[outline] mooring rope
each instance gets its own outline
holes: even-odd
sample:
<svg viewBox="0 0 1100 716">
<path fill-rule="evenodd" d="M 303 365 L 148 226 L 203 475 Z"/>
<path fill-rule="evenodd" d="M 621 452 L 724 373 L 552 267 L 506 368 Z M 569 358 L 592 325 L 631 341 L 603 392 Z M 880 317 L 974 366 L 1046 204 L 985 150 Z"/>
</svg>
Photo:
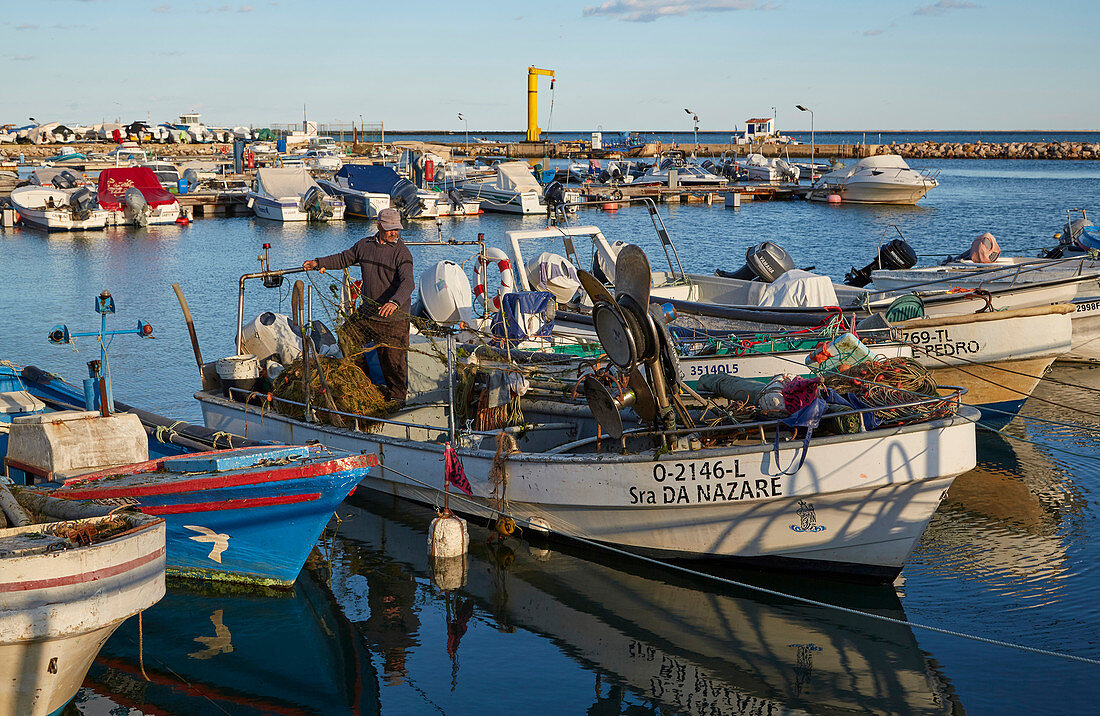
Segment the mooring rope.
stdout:
<svg viewBox="0 0 1100 716">
<path fill-rule="evenodd" d="M 860 617 L 864 617 L 905 627 L 914 628 L 996 646 L 1093 665 L 1100 666 L 1100 660 L 976 635 L 969 633 L 873 613 L 829 603 L 695 570 L 691 568 L 645 556 L 579 536 L 562 535 L 591 547 L 699 578 L 706 579 L 776 597 L 783 598 L 811 606 L 825 608 Z M 384 469 L 435 492 L 444 492 L 440 488 L 405 474 L 385 464 Z M 523 518 L 501 512 L 502 516 L 511 518 L 517 523 L 536 531 L 545 531 L 545 528 Z M 486 507 L 459 493 L 451 492 L 450 497 L 482 509 Z"/>
</svg>

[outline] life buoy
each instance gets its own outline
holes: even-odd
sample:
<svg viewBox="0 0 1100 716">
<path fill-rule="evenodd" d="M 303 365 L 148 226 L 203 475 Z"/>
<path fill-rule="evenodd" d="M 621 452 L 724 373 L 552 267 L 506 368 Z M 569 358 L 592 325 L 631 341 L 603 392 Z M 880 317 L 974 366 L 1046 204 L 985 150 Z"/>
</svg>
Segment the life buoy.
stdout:
<svg viewBox="0 0 1100 716">
<path fill-rule="evenodd" d="M 485 265 L 491 261 L 495 261 L 500 272 L 500 289 L 497 295 L 492 300 L 493 308 L 499 311 L 501 307 L 501 296 L 515 291 L 515 281 L 514 274 L 509 257 L 503 250 L 489 246 L 485 251 L 484 256 L 480 254 L 474 255 L 474 296 L 481 299 L 484 307 L 487 301 L 485 281 Z"/>
</svg>

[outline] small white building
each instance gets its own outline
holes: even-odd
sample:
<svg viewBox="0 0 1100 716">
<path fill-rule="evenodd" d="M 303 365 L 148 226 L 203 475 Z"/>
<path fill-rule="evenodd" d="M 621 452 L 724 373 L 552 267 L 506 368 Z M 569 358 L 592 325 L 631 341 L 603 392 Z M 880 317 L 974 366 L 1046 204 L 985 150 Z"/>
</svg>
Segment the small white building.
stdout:
<svg viewBox="0 0 1100 716">
<path fill-rule="evenodd" d="M 777 136 L 774 118 L 751 118 L 746 120 L 745 128 L 743 136 L 744 143 L 751 144 L 766 141 Z"/>
</svg>

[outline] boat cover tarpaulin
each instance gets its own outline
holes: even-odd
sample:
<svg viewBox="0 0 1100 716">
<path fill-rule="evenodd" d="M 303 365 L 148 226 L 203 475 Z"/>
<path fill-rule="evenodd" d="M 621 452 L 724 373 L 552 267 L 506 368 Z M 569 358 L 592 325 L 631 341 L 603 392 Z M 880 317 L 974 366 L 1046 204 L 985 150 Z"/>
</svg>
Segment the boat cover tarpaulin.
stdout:
<svg viewBox="0 0 1100 716">
<path fill-rule="evenodd" d="M 300 198 L 312 187 L 319 187 L 304 167 L 291 167 L 287 168 L 265 168 L 258 170 L 257 179 L 259 192 L 273 198 L 287 198 L 291 197 Z"/>
<path fill-rule="evenodd" d="M 149 206 L 153 207 L 177 202 L 176 197 L 165 190 L 154 173 L 146 167 L 116 167 L 102 170 L 99 177 L 98 190 L 99 203 L 103 208 L 114 211 L 122 211 L 125 207 L 125 192 L 132 187 L 139 189 Z"/>
<path fill-rule="evenodd" d="M 839 305 L 831 280 L 827 277 L 796 269 L 792 269 L 784 273 L 765 288 L 757 305 L 764 307 L 814 307 Z"/>
<path fill-rule="evenodd" d="M 346 164 L 336 173 L 336 177 L 346 179 L 348 188 L 358 191 L 390 195 L 394 186 L 401 178 L 394 169 L 385 166 L 371 165 L 354 165 Z"/>
<path fill-rule="evenodd" d="M 514 191 L 518 193 L 534 192 L 542 196 L 542 187 L 537 181 L 532 173 L 531 168 L 524 162 L 517 161 L 513 162 L 504 162 L 497 165 L 497 185 L 498 189 Z"/>
</svg>

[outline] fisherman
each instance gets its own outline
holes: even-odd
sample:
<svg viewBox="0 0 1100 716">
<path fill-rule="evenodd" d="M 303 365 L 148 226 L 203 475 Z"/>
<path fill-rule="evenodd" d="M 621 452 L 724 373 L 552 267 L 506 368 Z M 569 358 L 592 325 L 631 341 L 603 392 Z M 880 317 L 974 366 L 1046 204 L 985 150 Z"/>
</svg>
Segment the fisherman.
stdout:
<svg viewBox="0 0 1100 716">
<path fill-rule="evenodd" d="M 339 270 L 358 264 L 362 274 L 361 305 L 352 318 L 368 337 L 374 340 L 386 387 L 383 392 L 389 401 L 405 402 L 407 395 L 408 373 L 407 353 L 410 329 L 411 297 L 414 288 L 413 261 L 408 247 L 400 240 L 401 218 L 397 210 L 388 207 L 378 213 L 376 234 L 362 238 L 347 250 L 332 255 L 303 261 L 303 269 Z"/>
</svg>

